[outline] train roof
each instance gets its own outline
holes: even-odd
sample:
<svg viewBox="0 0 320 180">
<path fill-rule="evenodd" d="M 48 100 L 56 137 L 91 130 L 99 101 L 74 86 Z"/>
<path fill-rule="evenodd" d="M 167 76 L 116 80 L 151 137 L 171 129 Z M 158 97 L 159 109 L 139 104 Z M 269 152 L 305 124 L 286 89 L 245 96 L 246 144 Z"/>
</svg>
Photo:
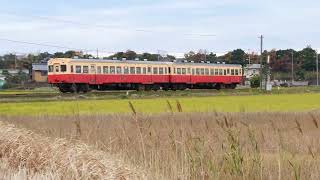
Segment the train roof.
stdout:
<svg viewBox="0 0 320 180">
<path fill-rule="evenodd" d="M 241 65 L 237 64 L 226 64 L 208 63 L 202 63 L 184 62 L 167 62 L 151 61 L 147 61 L 129 60 L 118 60 L 100 59 L 75 59 L 61 58 L 57 58 L 55 59 L 67 60 L 70 62 L 82 62 L 87 63 L 85 62 L 92 63 L 101 63 L 105 62 L 114 63 L 119 63 L 138 64 L 150 64 L 169 65 L 190 65 L 209 66 L 215 66 L 232 67 L 241 67 Z"/>
</svg>

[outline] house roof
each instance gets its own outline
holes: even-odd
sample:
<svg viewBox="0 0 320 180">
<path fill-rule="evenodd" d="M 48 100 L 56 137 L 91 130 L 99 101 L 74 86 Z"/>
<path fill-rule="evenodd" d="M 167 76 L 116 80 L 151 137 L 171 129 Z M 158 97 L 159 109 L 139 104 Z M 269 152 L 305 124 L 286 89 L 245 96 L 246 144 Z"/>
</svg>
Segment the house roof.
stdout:
<svg viewBox="0 0 320 180">
<path fill-rule="evenodd" d="M 259 64 L 248 64 L 246 67 L 246 69 L 260 69 L 261 67 L 261 65 Z"/>
<path fill-rule="evenodd" d="M 29 74 L 29 70 L 27 69 L 0 69 L 0 74 L 4 72 L 2 71 L 8 71 L 9 74 L 17 74 L 21 71 L 27 74 Z"/>
<path fill-rule="evenodd" d="M 46 63 L 33 63 L 32 66 L 32 70 L 41 71 L 48 71 L 48 67 Z"/>
</svg>

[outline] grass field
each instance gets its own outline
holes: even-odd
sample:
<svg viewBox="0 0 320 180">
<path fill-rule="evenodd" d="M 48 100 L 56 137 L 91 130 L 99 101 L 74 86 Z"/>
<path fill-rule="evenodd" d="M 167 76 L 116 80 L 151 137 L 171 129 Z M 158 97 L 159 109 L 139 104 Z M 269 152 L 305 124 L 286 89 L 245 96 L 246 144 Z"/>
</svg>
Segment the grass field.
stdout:
<svg viewBox="0 0 320 180">
<path fill-rule="evenodd" d="M 129 100 L 135 107 L 137 112 L 146 113 L 154 113 L 171 112 L 170 107 L 168 107 L 168 100 L 172 107 L 173 111 L 177 111 L 176 104 L 177 100 L 180 103 L 184 112 L 211 112 L 215 111 L 222 112 L 275 112 L 306 111 L 320 108 L 320 94 L 308 93 L 310 94 L 292 94 L 270 95 L 237 96 L 198 97 L 172 98 L 136 99 L 132 99 L 128 100 L 124 99 L 96 100 L 83 100 L 61 101 L 42 102 L 0 103 L 0 114 L 5 115 L 41 115 L 45 114 L 52 115 L 68 115 L 76 113 L 85 114 L 99 113 L 103 114 L 114 113 L 129 113 L 131 110 L 128 104 Z"/>
<path fill-rule="evenodd" d="M 223 91 L 133 92 L 125 96 L 123 92 L 95 92 L 84 95 L 63 94 L 47 92 L 40 93 L 31 91 L 26 94 L 10 91 L 0 94 L 0 179 L 12 179 L 16 177 L 23 179 L 96 179 L 149 179 L 254 179 L 320 179 L 320 123 L 320 94 L 318 88 L 296 89 L 291 88 L 269 93 L 260 93 L 249 89 L 230 91 Z M 3 101 L 2 97 L 10 99 Z"/>
<path fill-rule="evenodd" d="M 12 117 L 0 116 L 0 120 L 18 126 L 13 129 L 6 125 L 0 125 L 0 156 L 10 161 L 9 167 L 26 168 L 31 175 L 35 172 L 51 172 L 55 175 L 56 179 L 72 177 L 76 179 L 86 179 L 93 176 L 106 178 L 105 172 L 114 174 L 123 168 L 114 168 L 113 161 L 106 163 L 106 158 L 121 159 L 124 164 L 115 164 L 121 167 L 129 166 L 128 171 L 135 174 L 134 167 L 141 167 L 146 174 L 150 174 L 152 178 L 139 178 L 144 179 L 182 179 L 190 180 L 229 179 L 303 179 L 316 180 L 320 178 L 320 149 L 319 110 L 314 112 L 262 113 L 172 113 L 153 115 L 98 115 L 40 116 L 36 117 L 20 116 Z M 19 129 L 26 128 L 33 131 L 36 135 L 24 130 Z M 99 151 L 105 152 L 105 155 L 97 155 Z M 87 145 L 72 145 L 79 142 Z M 90 167 L 99 167 L 98 169 Z"/>
</svg>

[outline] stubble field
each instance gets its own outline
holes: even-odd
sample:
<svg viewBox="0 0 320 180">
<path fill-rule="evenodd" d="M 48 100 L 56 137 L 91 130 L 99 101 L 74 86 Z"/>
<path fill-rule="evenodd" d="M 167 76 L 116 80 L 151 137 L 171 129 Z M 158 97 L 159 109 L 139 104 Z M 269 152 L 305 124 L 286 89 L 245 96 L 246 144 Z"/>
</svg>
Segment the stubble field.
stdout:
<svg viewBox="0 0 320 180">
<path fill-rule="evenodd" d="M 171 98 L 108 100 L 94 100 L 90 99 L 41 102 L 4 103 L 0 104 L 0 120 L 1 124 L 0 143 L 1 150 L 0 177 L 15 179 L 19 177 L 54 179 L 111 179 L 290 179 L 320 179 L 320 132 L 319 105 L 320 95 L 315 93 L 302 94 L 261 95 L 247 96 L 188 97 Z"/>
</svg>

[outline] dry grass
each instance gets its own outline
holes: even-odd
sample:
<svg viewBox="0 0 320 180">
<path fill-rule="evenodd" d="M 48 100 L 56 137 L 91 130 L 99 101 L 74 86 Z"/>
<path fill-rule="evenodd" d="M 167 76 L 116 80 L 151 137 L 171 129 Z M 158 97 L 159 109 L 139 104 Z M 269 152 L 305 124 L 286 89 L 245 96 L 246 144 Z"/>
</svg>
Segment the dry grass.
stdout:
<svg viewBox="0 0 320 180">
<path fill-rule="evenodd" d="M 69 142 L 80 141 L 96 148 L 137 166 L 141 166 L 151 174 L 161 174 L 167 179 L 320 179 L 320 145 L 319 112 L 289 113 L 181 113 L 172 113 L 153 115 L 142 115 L 136 112 L 135 107 L 131 104 L 133 115 L 101 115 L 97 114 L 87 115 L 80 115 L 76 113 L 71 116 L 7 117 L 1 115 L 0 120 L 9 122 L 47 136 L 57 138 L 66 138 Z M 58 159 L 68 159 L 68 163 L 77 164 L 76 159 L 70 159 L 74 153 L 61 149 L 62 143 L 58 141 L 50 144 L 57 144 L 60 154 Z M 35 147 L 43 157 L 44 162 L 51 157 L 47 150 Z M 88 172 L 99 171 L 93 174 L 101 174 L 101 168 L 86 167 Z M 9 142 L 15 141 L 10 136 L 18 136 L 13 133 L 5 140 Z M 183 111 L 183 104 L 176 102 L 177 108 Z M 23 161 L 23 157 L 31 157 L 20 154 L 16 160 Z M 175 106 L 168 102 L 169 109 Z M 33 163 L 25 165 L 32 168 Z M 38 140 L 31 141 L 37 145 Z M 93 152 L 88 149 L 86 153 Z M 156 179 L 160 177 L 152 177 Z"/>
<path fill-rule="evenodd" d="M 11 125 L 0 122 L 0 156 L 1 160 L 0 169 L 0 179 L 26 179 L 25 177 L 32 179 L 122 179 L 142 179 L 146 178 L 145 174 L 137 169 L 129 166 L 115 157 L 105 152 L 99 151 L 85 144 L 78 142 L 72 142 L 62 139 L 47 138 L 23 129 L 19 129 Z"/>
</svg>

